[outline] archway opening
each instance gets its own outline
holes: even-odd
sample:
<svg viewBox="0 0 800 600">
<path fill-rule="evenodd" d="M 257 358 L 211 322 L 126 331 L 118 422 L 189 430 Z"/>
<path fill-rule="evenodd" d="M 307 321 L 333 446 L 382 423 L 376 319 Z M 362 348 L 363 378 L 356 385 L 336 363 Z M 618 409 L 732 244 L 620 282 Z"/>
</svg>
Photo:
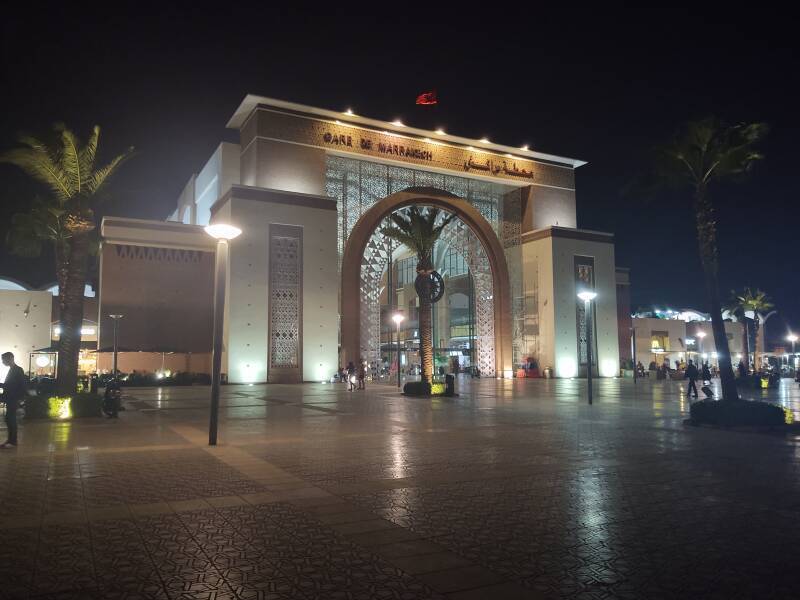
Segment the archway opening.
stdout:
<svg viewBox="0 0 800 600">
<path fill-rule="evenodd" d="M 419 190 L 406 190 L 391 195 L 376 203 L 359 218 L 345 244 L 342 261 L 341 318 L 342 364 L 362 358 L 373 361 L 381 361 L 381 332 L 380 287 L 389 254 L 387 241 L 375 236 L 385 218 L 394 211 L 413 205 L 431 206 L 453 213 L 458 217 L 443 233 L 443 248 L 455 248 L 471 268 L 475 302 L 475 361 L 483 374 L 511 377 L 511 342 L 510 295 L 508 269 L 502 248 L 491 226 L 474 207 L 454 195 L 436 190 L 426 190 L 423 196 Z M 479 289 L 484 293 L 478 302 Z M 483 318 L 480 313 L 479 306 L 484 308 Z M 446 348 L 451 348 L 451 335 Z"/>
<path fill-rule="evenodd" d="M 434 248 L 433 266 L 444 284 L 441 298 L 429 307 L 434 368 L 434 373 L 461 373 L 494 375 L 495 371 L 494 346 L 493 296 L 491 270 L 485 252 L 473 232 L 456 216 L 444 229 Z M 396 380 L 398 365 L 404 377 L 411 379 L 418 377 L 421 371 L 420 345 L 421 341 L 420 318 L 422 308 L 414 285 L 417 277 L 417 256 L 405 245 L 384 237 L 378 227 L 369 240 L 361 266 L 362 312 L 361 348 L 374 376 L 391 381 Z M 398 328 L 392 317 L 398 313 L 404 317 Z"/>
</svg>

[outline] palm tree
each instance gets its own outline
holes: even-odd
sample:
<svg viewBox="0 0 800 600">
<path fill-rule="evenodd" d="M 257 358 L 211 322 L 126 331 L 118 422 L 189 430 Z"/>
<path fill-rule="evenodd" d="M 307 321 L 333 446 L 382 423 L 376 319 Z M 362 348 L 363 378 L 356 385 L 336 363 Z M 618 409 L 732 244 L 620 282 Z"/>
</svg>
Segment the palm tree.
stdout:
<svg viewBox="0 0 800 600">
<path fill-rule="evenodd" d="M 741 324 L 743 329 L 742 334 L 743 362 L 746 366 L 749 372 L 750 357 L 749 346 L 749 325 L 746 313 L 747 309 L 741 295 L 732 289 L 730 298 L 727 303 L 723 308 Z"/>
<path fill-rule="evenodd" d="M 710 193 L 712 184 L 733 179 L 750 171 L 754 163 L 764 157 L 753 148 L 767 134 L 767 126 L 761 122 L 728 126 L 711 117 L 700 121 L 692 122 L 668 144 L 659 149 L 658 176 L 663 181 L 689 188 L 692 192 L 696 231 L 715 343 L 719 361 L 723 400 L 733 400 L 738 398 L 722 316 L 718 284 L 719 261 L 715 215 Z"/>
<path fill-rule="evenodd" d="M 760 369 L 759 354 L 761 331 L 761 326 L 762 314 L 771 310 L 774 306 L 769 297 L 762 291 L 758 289 L 753 291 L 749 288 L 745 288 L 743 292 L 739 298 L 743 306 L 745 311 L 753 311 L 753 325 L 755 333 L 755 347 L 753 352 L 754 360 L 754 369 L 757 373 Z"/>
<path fill-rule="evenodd" d="M 88 260 L 94 245 L 95 217 L 94 211 L 99 200 L 98 192 L 126 158 L 130 156 L 132 148 L 98 169 L 96 161 L 100 128 L 96 125 L 84 146 L 74 133 L 62 125 L 55 125 L 53 138 L 45 141 L 28 135 L 21 135 L 18 139 L 21 146 L 0 155 L 0 161 L 15 165 L 46 188 L 47 196 L 33 200 L 29 211 L 14 215 L 8 240 L 13 252 L 23 256 L 35 256 L 40 253 L 44 244 L 51 244 L 54 249 L 59 296 L 61 328 L 58 356 L 57 392 L 61 394 L 73 394 L 76 388 L 83 308 L 84 290 L 87 278 Z"/>
<path fill-rule="evenodd" d="M 430 274 L 434 271 L 433 258 L 434 247 L 445 227 L 455 218 L 455 214 L 445 213 L 438 208 L 414 206 L 389 215 L 393 225 L 388 225 L 381 228 L 382 234 L 406 246 L 417 255 L 417 276 L 423 276 L 419 297 L 420 310 L 419 316 L 420 351 L 422 367 L 422 379 L 430 383 L 433 375 L 433 355 L 430 286 Z"/>
</svg>

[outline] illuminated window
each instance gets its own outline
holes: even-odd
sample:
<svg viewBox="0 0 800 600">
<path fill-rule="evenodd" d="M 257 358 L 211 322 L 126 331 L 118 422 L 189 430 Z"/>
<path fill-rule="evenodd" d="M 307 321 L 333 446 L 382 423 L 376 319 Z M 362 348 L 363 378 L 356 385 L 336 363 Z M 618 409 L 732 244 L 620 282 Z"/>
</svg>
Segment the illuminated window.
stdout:
<svg viewBox="0 0 800 600">
<path fill-rule="evenodd" d="M 464 259 L 461 254 L 452 248 L 448 248 L 442 262 L 442 274 L 454 277 L 467 274 L 468 272 L 468 267 Z"/>
<path fill-rule="evenodd" d="M 669 351 L 669 336 L 668 332 L 662 331 L 651 331 L 651 349 L 656 350 L 660 350 Z"/>
</svg>

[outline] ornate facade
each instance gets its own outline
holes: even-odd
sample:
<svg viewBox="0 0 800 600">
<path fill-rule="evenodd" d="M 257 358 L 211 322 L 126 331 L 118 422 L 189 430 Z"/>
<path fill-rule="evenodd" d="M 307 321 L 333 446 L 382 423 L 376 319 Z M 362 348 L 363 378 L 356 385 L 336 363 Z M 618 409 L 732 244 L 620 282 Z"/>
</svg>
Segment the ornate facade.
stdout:
<svg viewBox="0 0 800 600">
<path fill-rule="evenodd" d="M 248 95 L 227 125 L 240 132 L 240 144 L 222 144 L 202 170 L 190 179 L 170 220 L 187 228 L 187 239 L 201 234 L 192 226 L 228 221 L 244 231 L 230 244 L 224 368 L 231 382 L 324 380 L 350 359 L 383 364 L 392 348 L 388 310 L 405 310 L 409 317 L 404 343 L 407 352 L 414 351 L 413 313 L 416 307 L 406 279 L 399 280 L 399 259 L 406 260 L 403 248 L 393 248 L 380 232 L 381 225 L 391 212 L 413 204 L 436 206 L 457 215 L 441 236 L 437 261 L 456 256 L 464 268 L 455 270 L 438 263 L 459 296 L 441 307 L 434 320 L 439 332 L 434 345 L 457 366 L 468 362 L 485 374 L 512 377 L 518 368 L 533 362 L 557 376 L 575 376 L 585 371 L 588 326 L 592 325 L 593 367 L 602 375 L 617 375 L 618 361 L 613 236 L 577 229 L 574 171 L 582 161 L 370 119 L 348 112 L 338 112 Z M 134 252 L 186 260 L 201 241 L 151 240 L 142 229 L 141 239 L 126 239 L 115 252 L 131 254 L 130 247 L 148 247 Z M 588 321 L 574 294 L 589 263 L 597 300 Z"/>
</svg>

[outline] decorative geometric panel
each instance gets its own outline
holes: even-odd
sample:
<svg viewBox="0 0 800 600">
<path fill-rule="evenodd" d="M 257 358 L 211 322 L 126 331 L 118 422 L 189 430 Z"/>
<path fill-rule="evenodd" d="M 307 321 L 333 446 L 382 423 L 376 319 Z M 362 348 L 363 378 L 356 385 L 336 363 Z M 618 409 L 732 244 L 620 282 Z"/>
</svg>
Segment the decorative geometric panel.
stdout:
<svg viewBox="0 0 800 600">
<path fill-rule="evenodd" d="M 457 218 L 444 230 L 440 239 L 463 257 L 469 268 L 474 284 L 476 332 L 475 349 L 476 362 L 482 374 L 488 376 L 495 376 L 495 346 L 493 288 L 493 281 L 490 263 L 482 245 L 470 228 Z"/>
<path fill-rule="evenodd" d="M 381 329 L 380 314 L 380 296 L 383 290 L 381 284 L 383 274 L 388 265 L 390 249 L 389 240 L 382 234 L 379 227 L 373 233 L 365 248 L 361 266 L 361 337 L 361 357 L 368 362 L 380 361 L 380 333 Z"/>
<path fill-rule="evenodd" d="M 391 194 L 412 187 L 433 187 L 452 193 L 473 205 L 490 224 L 505 246 L 519 244 L 521 216 L 520 187 L 471 178 L 440 174 L 422 170 L 388 165 L 329 154 L 326 158 L 326 194 L 337 200 L 338 222 L 338 246 L 340 262 L 346 241 L 359 218 L 378 201 Z M 507 209 L 503 206 L 507 198 L 512 198 Z"/>
<path fill-rule="evenodd" d="M 500 204 L 501 212 L 501 242 L 504 250 L 509 271 L 509 279 L 511 298 L 512 354 L 512 360 L 515 365 L 522 364 L 530 355 L 525 334 L 525 293 L 522 272 L 521 228 L 522 214 L 522 198 L 521 189 L 514 189 L 504 195 Z"/>
<path fill-rule="evenodd" d="M 474 206 L 490 224 L 504 248 L 519 250 L 521 226 L 521 191 L 519 187 L 471 178 L 440 174 L 419 169 L 400 167 L 332 155 L 327 155 L 326 193 L 337 200 L 339 267 L 346 242 L 358 219 L 377 202 L 388 195 L 412 187 L 432 187 L 454 194 Z M 469 267 L 475 286 L 476 352 L 478 366 L 486 376 L 495 374 L 493 281 L 487 256 L 476 236 L 464 223 L 456 219 L 445 230 L 441 238 L 463 256 Z M 367 244 L 362 261 L 361 276 L 361 351 L 364 359 L 371 362 L 380 360 L 380 301 L 382 277 L 389 259 L 389 241 L 376 229 Z M 509 273 L 512 283 L 512 298 L 519 300 L 512 305 L 512 321 L 521 325 L 516 329 L 521 332 L 524 312 L 521 272 Z M 518 271 L 522 261 L 514 261 Z"/>
<path fill-rule="evenodd" d="M 200 251 L 157 247 L 149 246 L 137 246 L 113 244 L 117 256 L 124 259 L 142 260 L 163 262 L 200 263 L 203 253 Z"/>
<path fill-rule="evenodd" d="M 586 365 L 588 361 L 588 350 L 587 335 L 590 331 L 588 327 L 587 318 L 586 306 L 584 302 L 576 298 L 576 320 L 578 355 L 580 365 Z M 578 256 L 574 256 L 574 268 L 575 286 L 576 290 L 594 290 L 594 261 L 593 257 Z M 592 347 L 596 348 L 596 338 L 593 334 L 592 339 Z M 596 359 L 597 353 L 593 352 L 592 365 L 596 364 Z M 593 310 L 594 305 L 592 303 L 589 310 Z"/>
<path fill-rule="evenodd" d="M 301 229 L 297 227 L 281 226 L 270 226 L 270 288 L 269 305 L 270 315 L 269 338 L 269 363 L 271 368 L 299 368 L 301 363 L 301 346 L 300 337 L 301 333 L 302 271 L 302 248 Z M 298 231 L 295 235 L 291 235 L 291 229 Z"/>
</svg>

